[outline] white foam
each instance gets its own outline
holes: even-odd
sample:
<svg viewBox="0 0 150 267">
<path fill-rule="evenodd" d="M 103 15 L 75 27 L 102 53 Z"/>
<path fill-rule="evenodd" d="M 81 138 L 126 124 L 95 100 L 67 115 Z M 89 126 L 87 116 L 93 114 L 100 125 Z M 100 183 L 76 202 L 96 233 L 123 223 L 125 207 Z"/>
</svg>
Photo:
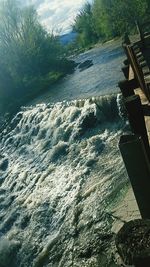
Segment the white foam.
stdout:
<svg viewBox="0 0 150 267">
<path fill-rule="evenodd" d="M 60 248 L 56 242 L 58 249 L 57 254 L 61 249 L 61 253 L 65 255 L 67 247 L 67 240 L 73 239 L 73 232 L 77 230 L 77 226 L 80 221 L 80 216 L 76 216 L 76 210 L 79 204 L 83 205 L 83 212 L 81 218 L 89 223 L 89 216 L 98 218 L 99 207 L 100 205 L 101 213 L 105 210 L 102 204 L 110 193 L 117 178 L 113 176 L 113 172 L 121 178 L 119 184 L 124 180 L 124 172 L 116 144 L 120 133 L 120 122 L 117 115 L 113 117 L 106 109 L 108 108 L 112 109 L 112 100 L 114 104 L 114 97 L 111 99 L 105 97 L 105 99 L 97 99 L 98 105 L 88 100 L 83 102 L 81 107 L 77 106 L 75 102 L 67 103 L 59 103 L 53 106 L 39 105 L 29 108 L 25 108 L 22 112 L 22 117 L 14 129 L 10 130 L 3 137 L 1 144 L 1 150 L 9 161 L 5 171 L 2 172 L 3 182 L 1 187 L 5 189 L 4 198 L 1 203 L 2 209 L 0 227 L 0 231 L 5 235 L 10 235 L 16 230 L 16 239 L 20 242 L 22 246 L 17 255 L 19 260 L 18 266 L 33 266 L 32 262 L 39 262 L 39 257 L 50 263 L 50 256 L 53 246 L 49 245 L 49 240 L 46 236 L 52 236 L 61 229 L 66 229 L 59 235 L 59 240 L 65 240 L 65 245 Z M 93 205 L 93 212 L 90 207 L 90 215 L 88 212 L 89 205 Z M 98 108 L 101 115 L 101 119 L 96 117 L 98 113 Z M 90 118 L 95 122 L 90 127 Z M 117 167 L 121 172 L 115 173 Z M 72 252 L 66 255 L 66 260 Z M 69 234 L 64 234 L 66 230 Z M 99 191 L 99 197 L 96 195 Z M 92 219 L 94 224 L 95 219 Z"/>
</svg>

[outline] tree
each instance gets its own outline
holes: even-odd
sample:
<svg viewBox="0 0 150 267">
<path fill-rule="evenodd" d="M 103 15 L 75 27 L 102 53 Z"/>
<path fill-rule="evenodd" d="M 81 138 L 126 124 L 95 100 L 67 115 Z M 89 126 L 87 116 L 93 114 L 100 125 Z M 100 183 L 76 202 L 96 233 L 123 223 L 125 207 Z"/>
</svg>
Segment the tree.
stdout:
<svg viewBox="0 0 150 267">
<path fill-rule="evenodd" d="M 11 86 L 11 91 L 12 95 L 16 94 L 17 96 L 24 97 L 30 94 L 34 95 L 43 88 L 49 85 L 56 80 L 62 75 L 68 71 L 69 67 L 73 69 L 73 64 L 64 57 L 64 48 L 60 45 L 58 37 L 48 33 L 45 30 L 39 23 L 37 13 L 32 6 L 22 8 L 16 0 L 3 0 L 0 4 L 0 55 L 2 68 L 0 68 L 0 91 L 2 96 Z M 7 77 L 2 79 L 3 73 L 7 73 Z M 8 86 L 8 81 L 4 81 L 9 77 L 10 85 Z M 10 95 L 10 88 L 9 93 Z"/>
<path fill-rule="evenodd" d="M 89 44 L 98 39 L 98 38 L 107 40 L 114 37 L 123 35 L 125 32 L 129 33 L 135 31 L 136 27 L 136 20 L 140 21 L 144 20 L 149 13 L 150 4 L 149 0 L 142 0 L 144 1 L 136 0 L 123 0 L 125 1 L 119 0 L 94 0 L 92 5 L 90 7 L 90 13 L 84 6 L 80 13 L 76 18 L 75 23 L 75 29 L 80 33 L 80 37 Z M 89 19 L 87 24 L 87 14 L 89 14 Z M 91 40 L 92 36 L 96 36 L 96 38 Z M 85 34 L 86 31 L 90 35 Z"/>
<path fill-rule="evenodd" d="M 92 6 L 88 3 L 86 4 L 85 4 L 83 8 L 77 16 L 76 15 L 75 22 L 73 28 L 75 31 L 79 33 L 78 37 L 78 41 L 79 41 L 82 47 L 84 47 L 90 44 L 90 43 L 94 43 L 97 39 L 97 35 L 95 30 L 94 29 L 94 24 L 92 10 Z"/>
</svg>

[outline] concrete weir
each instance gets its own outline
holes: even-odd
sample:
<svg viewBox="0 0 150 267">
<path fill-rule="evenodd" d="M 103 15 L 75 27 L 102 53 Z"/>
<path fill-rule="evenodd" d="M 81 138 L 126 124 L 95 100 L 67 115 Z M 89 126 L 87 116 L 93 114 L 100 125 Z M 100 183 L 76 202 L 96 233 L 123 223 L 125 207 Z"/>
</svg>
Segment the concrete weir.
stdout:
<svg viewBox="0 0 150 267">
<path fill-rule="evenodd" d="M 149 145 L 150 139 L 150 88 L 149 84 L 150 78 L 150 56 L 149 58 L 150 50 L 150 38 L 144 35 L 144 28 L 142 25 L 138 25 L 139 28 L 140 38 L 137 42 L 127 42 L 124 40 L 123 46 L 127 59 L 127 65 L 122 70 L 125 76 L 125 80 L 120 82 L 118 84 L 122 93 L 131 129 L 131 134 L 121 136 L 119 146 L 124 162 L 132 187 L 141 216 L 138 220 L 133 220 L 134 218 L 129 222 L 126 222 L 116 235 L 116 247 L 123 262 L 123 266 L 148 267 L 150 263 L 150 246 L 149 242 L 150 236 L 150 205 L 149 207 L 150 199 L 150 149 Z"/>
</svg>

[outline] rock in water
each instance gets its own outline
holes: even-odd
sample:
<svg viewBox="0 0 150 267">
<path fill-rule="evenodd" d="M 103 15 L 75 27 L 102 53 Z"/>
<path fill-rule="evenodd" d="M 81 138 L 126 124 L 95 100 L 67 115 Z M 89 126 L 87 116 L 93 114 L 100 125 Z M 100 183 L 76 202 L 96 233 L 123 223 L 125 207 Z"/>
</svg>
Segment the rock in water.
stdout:
<svg viewBox="0 0 150 267">
<path fill-rule="evenodd" d="M 116 239 L 116 246 L 119 253 L 123 261 L 126 266 L 131 265 L 133 265 L 137 267 L 149 267 L 150 265 L 150 219 L 138 219 L 125 223 L 118 233 Z"/>
<path fill-rule="evenodd" d="M 84 62 L 79 64 L 78 69 L 79 67 L 80 71 L 82 71 L 92 66 L 93 64 L 92 60 L 88 60 L 84 61 Z"/>
</svg>

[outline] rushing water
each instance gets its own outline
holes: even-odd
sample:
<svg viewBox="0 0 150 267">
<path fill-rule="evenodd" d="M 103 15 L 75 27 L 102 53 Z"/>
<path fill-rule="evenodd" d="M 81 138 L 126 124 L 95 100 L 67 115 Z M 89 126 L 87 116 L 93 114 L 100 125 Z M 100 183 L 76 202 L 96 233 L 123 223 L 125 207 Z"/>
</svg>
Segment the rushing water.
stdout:
<svg viewBox="0 0 150 267">
<path fill-rule="evenodd" d="M 107 93 L 113 91 L 119 78 L 118 70 L 122 59 L 121 49 L 116 46 L 108 45 L 101 48 L 97 48 L 79 56 L 77 60 L 83 61 L 92 57 L 95 65 L 82 72 L 77 71 L 66 79 L 54 89 L 34 101 L 35 105 L 24 107 L 14 118 L 8 127 L 1 133 L 0 185 L 0 267 L 87 267 L 112 266 L 111 244 L 114 238 L 114 233 L 110 230 L 115 219 L 111 215 L 111 210 L 122 192 L 127 180 L 122 160 L 118 150 L 117 144 L 124 127 L 124 123 L 118 115 L 117 96 Z M 70 100 L 70 98 L 81 98 L 81 94 L 90 98 L 85 100 Z M 103 96 L 95 98 L 89 97 L 96 94 L 100 95 L 100 91 Z M 59 100 L 69 99 L 67 101 L 57 102 L 57 91 Z M 49 103 L 50 96 L 55 103 Z M 103 73 L 99 72 L 102 67 Z"/>
</svg>

